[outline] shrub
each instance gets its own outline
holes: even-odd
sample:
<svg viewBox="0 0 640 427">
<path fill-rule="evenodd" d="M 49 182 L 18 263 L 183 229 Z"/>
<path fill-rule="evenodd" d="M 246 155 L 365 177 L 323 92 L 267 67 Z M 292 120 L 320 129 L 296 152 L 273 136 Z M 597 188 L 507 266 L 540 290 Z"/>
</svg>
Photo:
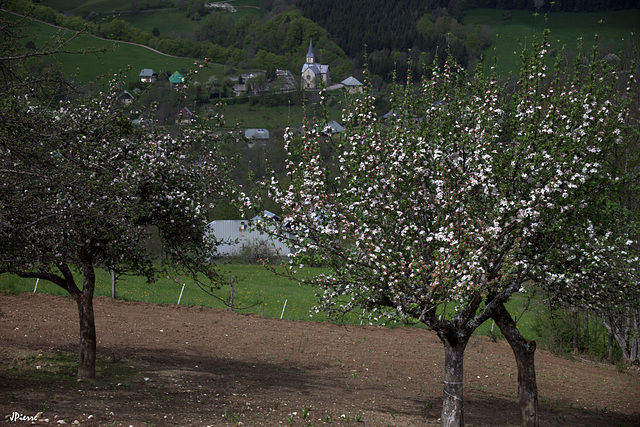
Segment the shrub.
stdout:
<svg viewBox="0 0 640 427">
<path fill-rule="evenodd" d="M 565 355 L 571 353 L 572 349 L 573 328 L 571 315 L 562 310 L 555 310 L 551 311 L 544 311 L 537 314 L 533 322 L 532 329 L 538 337 L 537 342 L 540 347 L 550 351 L 557 355 Z"/>
</svg>

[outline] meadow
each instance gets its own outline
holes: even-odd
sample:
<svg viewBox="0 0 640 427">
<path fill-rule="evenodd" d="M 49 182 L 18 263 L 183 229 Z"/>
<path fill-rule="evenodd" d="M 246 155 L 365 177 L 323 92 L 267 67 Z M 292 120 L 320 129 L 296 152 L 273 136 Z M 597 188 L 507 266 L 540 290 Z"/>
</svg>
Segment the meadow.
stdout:
<svg viewBox="0 0 640 427">
<path fill-rule="evenodd" d="M 228 281 L 234 279 L 234 311 L 253 313 L 266 318 L 281 318 L 291 320 L 314 321 L 327 321 L 326 312 L 316 313 L 312 308 L 317 304 L 316 289 L 298 282 L 273 273 L 262 265 L 231 263 L 222 263 L 219 268 Z M 214 292 L 218 298 L 209 295 L 201 289 L 191 280 L 183 277 L 171 278 L 165 277 L 148 284 L 145 278 L 134 276 L 122 276 L 116 280 L 116 299 L 145 302 L 155 304 L 181 305 L 232 309 L 227 305 L 231 294 L 231 287 L 227 285 Z M 524 336 L 530 339 L 538 339 L 532 327 L 537 315 L 547 311 L 539 297 L 533 295 L 531 301 L 528 294 L 518 294 L 507 304 L 507 308 L 517 319 L 517 324 Z M 0 274 L 0 293 L 13 294 L 27 292 L 42 293 L 70 297 L 67 292 L 55 284 L 41 280 L 36 283 L 36 279 L 23 279 L 16 276 Z M 111 276 L 108 271 L 97 270 L 95 296 L 111 297 Z M 501 337 L 498 327 L 489 321 L 476 330 L 475 334 L 496 338 Z M 304 268 L 299 273 L 299 277 L 317 275 L 327 271 L 321 268 Z M 348 324 L 363 324 L 355 315 L 347 315 L 343 321 Z M 425 327 L 421 324 L 408 324 L 403 327 Z M 399 324 L 388 324 L 389 327 L 399 327 Z M 384 321 L 376 323 L 383 326 Z M 441 312 L 447 309 L 442 307 Z"/>
<path fill-rule="evenodd" d="M 59 63 L 65 75 L 73 78 L 81 84 L 85 84 L 116 75 L 123 75 L 122 79 L 125 84 L 134 81 L 139 81 L 139 73 L 144 68 L 150 68 L 159 73 L 164 71 L 169 75 L 177 70 L 186 71 L 193 71 L 196 67 L 192 58 L 176 57 L 159 53 L 148 48 L 130 43 L 103 39 L 85 34 L 79 34 L 63 47 L 65 51 L 79 53 L 61 53 L 54 56 L 55 60 Z M 74 32 L 38 22 L 32 22 L 27 29 L 24 37 L 25 43 L 30 40 L 35 41 L 36 46 L 41 46 L 49 40 L 58 39 L 68 39 L 74 36 Z M 220 64 L 208 64 L 207 67 L 198 68 L 198 73 L 194 77 L 194 81 L 204 84 L 212 75 L 221 80 L 225 74 L 225 67 Z"/>
<path fill-rule="evenodd" d="M 586 49 L 593 45 L 597 33 L 599 45 L 606 51 L 618 51 L 622 45 L 623 40 L 640 33 L 640 9 L 603 12 L 584 12 L 568 13 L 564 12 L 546 13 L 539 13 L 523 10 L 504 11 L 499 9 L 480 8 L 468 10 L 463 20 L 464 25 L 489 25 L 493 32 L 493 42 L 489 48 L 485 50 L 483 61 L 485 68 L 492 66 L 496 58 L 499 71 L 506 74 L 515 72 L 518 68 L 520 54 L 524 45 L 530 43 L 536 35 L 540 37 L 545 28 L 550 29 L 550 41 L 556 48 L 564 45 L 570 57 L 576 55 L 579 38 L 583 38 L 583 44 Z"/>
</svg>

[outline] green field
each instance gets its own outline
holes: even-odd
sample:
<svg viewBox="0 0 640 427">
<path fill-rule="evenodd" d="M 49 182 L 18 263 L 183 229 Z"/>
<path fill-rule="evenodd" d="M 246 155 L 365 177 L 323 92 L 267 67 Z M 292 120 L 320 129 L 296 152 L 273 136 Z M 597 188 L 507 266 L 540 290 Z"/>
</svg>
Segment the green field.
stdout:
<svg viewBox="0 0 640 427">
<path fill-rule="evenodd" d="M 105 51 L 100 53 L 68 54 L 59 54 L 54 57 L 59 63 L 65 75 L 74 77 L 77 82 L 84 84 L 94 81 L 100 77 L 111 76 L 118 73 L 126 72 L 125 83 L 139 80 L 138 73 L 144 68 L 151 68 L 158 72 L 165 72 L 170 75 L 177 70 L 194 71 L 194 59 L 175 57 L 164 55 L 142 46 L 138 46 L 130 43 L 107 40 L 87 35 L 79 35 L 65 46 L 65 51 L 78 52 L 88 52 L 100 49 Z M 32 40 L 39 46 L 53 38 L 69 39 L 74 33 L 70 31 L 57 28 L 50 25 L 35 22 L 30 24 L 25 34 L 24 42 Z M 199 69 L 199 73 L 194 80 L 204 84 L 213 74 L 221 79 L 224 75 L 224 66 L 210 63 L 208 67 Z"/>
<path fill-rule="evenodd" d="M 171 36 L 193 31 L 194 26 L 198 25 L 197 22 L 186 16 L 185 12 L 180 10 L 176 6 L 168 7 L 153 1 L 145 2 L 140 2 L 140 7 L 132 10 L 132 0 L 92 0 L 80 1 L 58 0 L 42 0 L 40 4 L 62 12 L 83 16 L 90 13 L 97 14 L 99 20 L 110 20 L 116 18 L 125 20 L 141 30 L 150 31 L 157 27 L 161 33 Z M 237 11 L 233 15 L 238 18 L 248 15 L 258 18 L 262 15 L 259 8 L 260 0 L 231 0 L 227 2 L 235 7 Z"/>
<path fill-rule="evenodd" d="M 171 37 L 178 37 L 182 34 L 192 33 L 198 24 L 186 16 L 185 13 L 175 9 L 171 10 L 164 10 L 134 13 L 123 13 L 118 15 L 117 18 L 129 22 L 133 26 L 142 30 L 150 32 L 156 27 L 160 33 Z"/>
<path fill-rule="evenodd" d="M 304 107 L 294 105 L 269 107 L 258 104 L 252 105 L 248 103 L 228 105 L 222 109 L 228 125 L 233 125 L 237 123 L 241 127 L 249 127 L 262 128 L 270 130 L 275 128 L 294 127 L 301 125 L 304 118 L 319 117 L 321 113 L 315 104 Z M 343 104 L 337 103 L 328 107 L 328 112 L 329 120 L 335 120 L 342 123 L 342 114 Z M 338 91 L 337 98 L 342 92 Z M 330 91 L 328 96 L 333 96 Z"/>
<path fill-rule="evenodd" d="M 221 268 L 227 278 L 235 277 L 235 306 L 237 312 L 251 312 L 263 317 L 313 321 L 327 321 L 326 314 L 311 312 L 317 301 L 314 289 L 298 282 L 275 275 L 262 266 L 242 264 L 222 264 Z M 116 295 L 118 299 L 141 301 L 156 304 L 177 304 L 180 298 L 180 305 L 189 305 L 230 309 L 224 303 L 201 290 L 195 283 L 185 279 L 161 278 L 154 283 L 149 284 L 141 277 L 125 276 L 116 281 Z M 36 288 L 36 279 L 23 279 L 7 274 L 0 276 L 0 292 L 11 293 L 33 292 L 44 293 L 68 297 L 68 293 L 58 286 L 46 281 L 38 281 Z M 510 313 L 518 318 L 518 326 L 524 336 L 530 339 L 537 338 L 532 328 L 536 314 L 542 310 L 546 310 L 537 299 L 526 311 L 526 295 L 517 294 L 507 305 Z M 111 296 L 111 275 L 106 271 L 98 270 L 95 296 Z M 496 336 L 500 336 L 499 329 L 489 321 L 476 330 L 476 334 L 491 335 L 492 327 Z M 228 300 L 231 288 L 228 286 L 215 292 L 218 297 Z M 307 268 L 300 274 L 311 275 L 320 274 L 326 270 L 318 268 Z M 353 316 L 347 316 L 344 322 L 360 324 L 360 321 Z M 420 324 L 416 327 L 424 327 Z"/>
<path fill-rule="evenodd" d="M 540 36 L 546 27 L 550 30 L 550 40 L 553 48 L 565 46 L 569 52 L 576 52 L 578 37 L 583 37 L 585 46 L 592 46 L 597 33 L 600 43 L 603 47 L 615 50 L 619 49 L 623 39 L 627 38 L 633 33 L 637 36 L 640 32 L 640 9 L 606 12 L 555 13 L 543 14 L 537 14 L 531 11 L 519 10 L 508 11 L 510 18 L 506 18 L 501 9 L 470 9 L 462 20 L 465 25 L 479 25 L 486 24 L 492 27 L 494 39 L 493 45 L 484 52 L 484 64 L 490 66 L 496 56 L 499 68 L 503 73 L 514 72 L 518 67 L 518 58 L 524 44 L 530 43 L 535 35 Z"/>
<path fill-rule="evenodd" d="M 255 265 L 230 264 L 220 266 L 228 280 L 235 278 L 235 295 L 234 304 L 238 311 L 249 311 L 265 317 L 280 318 L 286 300 L 286 308 L 283 317 L 292 320 L 327 320 L 324 314 L 310 316 L 310 311 L 316 302 L 314 290 L 307 286 L 301 286 L 296 282 L 273 274 L 261 266 Z M 180 298 L 180 305 L 194 305 L 206 307 L 227 308 L 224 303 L 200 289 L 193 281 L 183 278 L 159 278 L 155 283 L 147 283 L 143 277 L 125 276 L 116 280 L 116 295 L 118 299 L 141 301 L 156 304 L 177 304 Z M 10 275 L 0 275 L 0 290 L 10 293 L 32 292 L 45 293 L 68 297 L 68 293 L 55 284 L 40 280 L 36 285 L 36 279 L 23 279 Z M 111 275 L 108 271 L 97 270 L 97 274 L 95 296 L 111 296 Z M 218 297 L 228 300 L 231 290 L 230 285 L 215 292 Z M 307 269 L 304 274 L 318 274 L 319 269 Z"/>
</svg>

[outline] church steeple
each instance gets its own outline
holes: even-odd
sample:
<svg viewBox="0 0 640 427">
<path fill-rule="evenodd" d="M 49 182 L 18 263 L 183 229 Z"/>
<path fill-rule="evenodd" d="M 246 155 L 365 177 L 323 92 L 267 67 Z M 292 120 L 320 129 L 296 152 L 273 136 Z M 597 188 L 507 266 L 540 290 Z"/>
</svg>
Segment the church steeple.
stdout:
<svg viewBox="0 0 640 427">
<path fill-rule="evenodd" d="M 307 64 L 311 64 L 315 62 L 315 56 L 313 51 L 312 40 L 311 38 L 310 40 L 308 52 L 306 56 L 306 62 Z"/>
</svg>

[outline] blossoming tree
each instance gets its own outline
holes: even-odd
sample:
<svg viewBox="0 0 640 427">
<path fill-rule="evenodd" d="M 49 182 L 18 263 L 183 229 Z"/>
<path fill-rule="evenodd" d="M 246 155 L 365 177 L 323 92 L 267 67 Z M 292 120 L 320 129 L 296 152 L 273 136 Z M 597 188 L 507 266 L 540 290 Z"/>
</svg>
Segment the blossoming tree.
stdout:
<svg viewBox="0 0 640 427">
<path fill-rule="evenodd" d="M 615 184 L 606 195 L 593 204 L 601 216 L 599 223 L 594 223 L 582 234 L 565 241 L 557 253 L 557 263 L 548 265 L 548 270 L 538 280 L 545 288 L 552 304 L 579 309 L 596 314 L 620 347 L 624 361 L 636 364 L 640 362 L 640 252 L 637 237 L 639 233 L 639 186 L 640 160 L 638 146 L 640 140 L 638 82 L 637 77 L 639 71 L 637 38 L 631 37 L 623 47 L 622 60 L 616 63 L 614 72 L 622 74 L 618 85 L 626 100 L 627 124 L 620 135 L 620 143 L 606 156 L 610 174 L 616 177 Z M 590 262 L 585 256 L 593 257 L 597 263 Z M 566 280 L 567 275 L 571 276 L 571 280 Z"/>
<path fill-rule="evenodd" d="M 50 107 L 33 101 L 28 97 L 5 97 L 0 103 L 0 198 L 2 209 L 0 216 L 0 272 L 51 281 L 66 290 L 77 302 L 80 322 L 80 353 L 78 371 L 79 377 L 94 377 L 95 371 L 96 337 L 92 302 L 95 285 L 95 269 L 100 267 L 116 271 L 143 275 L 151 280 L 163 271 L 182 272 L 196 279 L 204 277 L 216 281 L 219 273 L 206 261 L 211 255 L 212 243 L 205 239 L 205 227 L 210 204 L 228 195 L 231 187 L 226 178 L 226 166 L 215 150 L 200 153 L 194 146 L 208 134 L 184 129 L 176 138 L 143 125 L 135 128 L 116 106 L 115 95 L 104 95 L 78 103 L 62 102 Z M 159 236 L 163 252 L 160 260 L 150 249 L 149 242 L 153 233 Z M 81 284 L 73 273 L 74 268 L 80 272 Z"/>
<path fill-rule="evenodd" d="M 160 273 L 185 273 L 197 280 L 219 280 L 218 271 L 207 261 L 216 242 L 205 237 L 205 225 L 211 204 L 228 196 L 232 188 L 227 177 L 227 162 L 219 153 L 216 145 L 220 138 L 205 129 L 185 129 L 173 136 L 149 123 L 132 124 L 117 101 L 118 87 L 110 86 L 102 93 L 88 97 L 79 96 L 56 70 L 43 67 L 39 59 L 63 51 L 66 40 L 55 39 L 35 51 L 21 48 L 20 36 L 24 34 L 24 22 L 1 18 L 3 37 L 0 46 L 0 66 L 3 82 L 0 93 L 0 273 L 51 281 L 66 290 L 77 303 L 80 327 L 78 377 L 95 376 L 96 340 L 93 307 L 96 268 L 143 275 L 152 280 Z M 149 241 L 152 235 L 159 236 L 163 253 L 160 260 L 150 249 Z"/>
<path fill-rule="evenodd" d="M 305 126 L 301 141 L 291 132 L 286 134 L 288 178 L 283 186 L 274 175 L 264 183 L 270 197 L 282 207 L 287 229 L 267 225 L 266 230 L 279 230 L 283 238 L 293 234 L 297 250 L 291 264 L 292 270 L 312 260 L 328 266 L 330 273 L 306 280 L 321 287 L 321 307 L 335 313 L 364 307 L 368 316 L 415 317 L 437 333 L 445 347 L 442 426 L 463 425 L 463 353 L 473 331 L 490 317 L 496 320 L 511 343 L 519 363 L 522 418 L 525 425 L 537 425 L 537 395 L 532 357 L 536 346 L 521 337 L 504 305 L 515 293 L 524 292 L 541 273 L 562 237 L 583 233 L 593 219 L 589 207 L 596 194 L 605 188 L 609 177 L 603 170 L 604 153 L 616 142 L 623 117 L 607 79 L 595 65 L 582 64 L 570 71 L 557 62 L 555 72 L 547 71 L 548 45 L 546 39 L 524 52 L 519 80 L 512 86 L 500 85 L 495 77 L 468 76 L 449 60 L 443 68 L 435 66 L 418 89 L 409 84 L 393 96 L 393 116 L 385 122 L 376 115 L 373 96 L 368 92 L 345 112 L 346 133 L 338 138 L 330 138 L 322 123 Z"/>
</svg>

